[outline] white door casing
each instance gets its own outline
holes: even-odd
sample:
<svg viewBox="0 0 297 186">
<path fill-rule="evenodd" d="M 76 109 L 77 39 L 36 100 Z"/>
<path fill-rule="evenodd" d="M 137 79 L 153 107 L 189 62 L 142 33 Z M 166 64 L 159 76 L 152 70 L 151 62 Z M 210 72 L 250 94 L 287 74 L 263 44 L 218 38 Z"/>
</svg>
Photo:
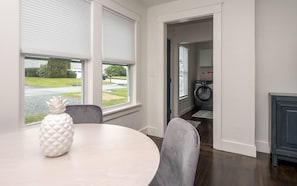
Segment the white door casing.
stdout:
<svg viewBox="0 0 297 186">
<path fill-rule="evenodd" d="M 158 115 L 163 118 L 156 119 L 165 124 L 161 128 L 157 129 L 155 128 L 151 128 L 148 130 L 150 134 L 158 136 L 163 137 L 167 125 L 166 118 L 167 109 L 166 104 L 166 86 L 167 81 L 166 72 L 166 63 L 167 59 L 166 52 L 167 30 L 165 25 L 168 23 L 174 23 L 190 21 L 203 18 L 213 16 L 213 73 L 214 71 L 213 78 L 214 87 L 213 102 L 214 106 L 213 119 L 213 147 L 216 149 L 221 150 L 222 132 L 222 100 L 221 96 L 222 92 L 222 77 L 221 53 L 222 49 L 221 42 L 221 37 L 222 25 L 221 14 L 222 4 L 220 3 L 214 5 L 193 9 L 188 10 L 177 13 L 165 15 L 158 18 L 157 28 L 159 32 L 157 33 L 156 42 L 163 46 L 159 48 L 162 50 L 157 54 L 158 58 L 163 61 L 158 67 L 159 72 L 163 73 L 162 79 L 158 89 L 159 93 L 163 98 L 162 101 L 161 106 L 163 110 L 163 115 Z"/>
</svg>

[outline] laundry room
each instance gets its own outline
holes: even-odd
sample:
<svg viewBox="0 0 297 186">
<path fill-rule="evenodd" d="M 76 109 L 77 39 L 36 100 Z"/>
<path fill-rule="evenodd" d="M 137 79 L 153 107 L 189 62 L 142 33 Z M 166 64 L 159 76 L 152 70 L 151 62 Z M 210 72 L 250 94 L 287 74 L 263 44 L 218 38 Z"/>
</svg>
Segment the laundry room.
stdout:
<svg viewBox="0 0 297 186">
<path fill-rule="evenodd" d="M 170 64 L 171 77 L 167 77 L 171 79 L 169 88 L 170 102 L 171 117 L 178 116 L 188 120 L 198 129 L 202 127 L 206 127 L 208 131 L 207 138 L 210 144 L 212 140 L 213 109 L 214 111 L 213 104 L 213 21 L 212 16 L 179 23 L 167 24 L 167 36 L 170 41 Z"/>
</svg>

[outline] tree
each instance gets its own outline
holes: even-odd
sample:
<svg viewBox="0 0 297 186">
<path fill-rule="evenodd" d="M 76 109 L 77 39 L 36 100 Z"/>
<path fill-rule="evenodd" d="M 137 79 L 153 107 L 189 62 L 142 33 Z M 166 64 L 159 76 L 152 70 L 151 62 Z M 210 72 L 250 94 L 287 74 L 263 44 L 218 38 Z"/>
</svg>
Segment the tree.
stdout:
<svg viewBox="0 0 297 186">
<path fill-rule="evenodd" d="M 45 64 L 41 64 L 40 67 L 39 72 L 38 70 L 39 77 L 46 77 L 47 69 L 47 65 Z"/>
<path fill-rule="evenodd" d="M 46 73 L 45 77 L 52 78 L 67 78 L 67 70 L 70 69 L 70 60 L 62 59 L 49 59 L 46 69 Z"/>
<path fill-rule="evenodd" d="M 126 70 L 123 66 L 117 65 L 111 65 L 105 69 L 105 73 L 112 76 L 126 76 Z"/>
</svg>

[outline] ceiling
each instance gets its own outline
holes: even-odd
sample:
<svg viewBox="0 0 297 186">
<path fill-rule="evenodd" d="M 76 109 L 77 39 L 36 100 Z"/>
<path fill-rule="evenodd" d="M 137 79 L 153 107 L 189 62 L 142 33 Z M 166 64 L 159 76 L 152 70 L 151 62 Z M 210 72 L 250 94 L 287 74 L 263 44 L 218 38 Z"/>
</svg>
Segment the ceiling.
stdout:
<svg viewBox="0 0 297 186">
<path fill-rule="evenodd" d="M 165 3 L 170 2 L 177 1 L 175 0 L 139 0 L 142 2 L 147 6 L 149 7 Z"/>
</svg>

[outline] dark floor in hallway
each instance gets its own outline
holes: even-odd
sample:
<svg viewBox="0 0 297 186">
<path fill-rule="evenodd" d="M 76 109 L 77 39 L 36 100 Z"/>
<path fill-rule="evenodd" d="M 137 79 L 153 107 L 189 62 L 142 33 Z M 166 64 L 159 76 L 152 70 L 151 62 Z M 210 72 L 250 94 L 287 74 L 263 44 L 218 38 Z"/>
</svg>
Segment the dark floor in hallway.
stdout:
<svg viewBox="0 0 297 186">
<path fill-rule="evenodd" d="M 196 111 L 190 111 L 181 117 L 185 119 L 199 120 L 201 123 L 197 128 L 199 132 L 201 140 L 201 146 L 195 181 L 195 186 L 267 186 L 297 186 L 297 164 L 284 161 L 279 161 L 279 166 L 274 168 L 271 164 L 271 159 L 270 154 L 258 153 L 256 158 L 215 150 L 212 147 L 213 131 L 212 120 L 206 119 L 199 119 L 190 117 Z M 162 142 L 162 138 L 150 137 L 155 141 L 159 148 L 161 148 Z"/>
</svg>

